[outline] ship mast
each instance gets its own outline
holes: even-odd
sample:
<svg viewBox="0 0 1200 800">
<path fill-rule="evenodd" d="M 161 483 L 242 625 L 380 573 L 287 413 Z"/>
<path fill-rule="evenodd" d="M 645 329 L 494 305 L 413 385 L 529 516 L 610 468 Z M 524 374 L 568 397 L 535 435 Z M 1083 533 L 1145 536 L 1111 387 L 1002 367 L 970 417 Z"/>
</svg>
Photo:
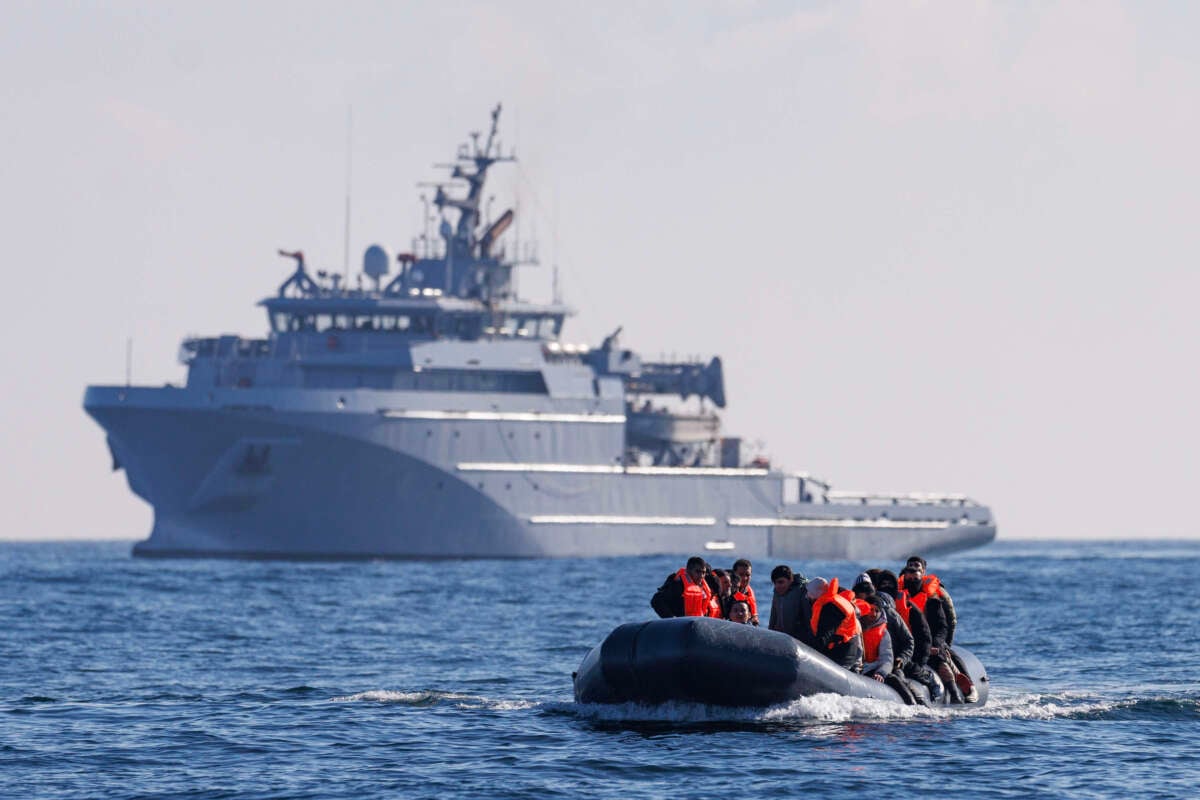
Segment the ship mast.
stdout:
<svg viewBox="0 0 1200 800">
<path fill-rule="evenodd" d="M 447 223 L 442 226 L 441 233 L 446 243 L 447 260 L 468 260 L 474 257 L 479 240 L 475 233 L 480 221 L 480 205 L 488 170 L 494 163 L 516 160 L 514 155 L 504 156 L 500 153 L 496 136 L 501 105 L 497 104 L 491 114 L 491 126 L 486 141 L 481 148 L 479 141 L 480 135 L 477 131 L 471 134 L 472 144 L 460 146 L 456 162 L 452 167 L 451 178 L 466 181 L 468 189 L 464 198 L 455 198 L 448 195 L 442 185 L 438 186 L 433 201 L 440 211 L 448 207 L 456 209 L 460 214 L 453 230 Z"/>
</svg>

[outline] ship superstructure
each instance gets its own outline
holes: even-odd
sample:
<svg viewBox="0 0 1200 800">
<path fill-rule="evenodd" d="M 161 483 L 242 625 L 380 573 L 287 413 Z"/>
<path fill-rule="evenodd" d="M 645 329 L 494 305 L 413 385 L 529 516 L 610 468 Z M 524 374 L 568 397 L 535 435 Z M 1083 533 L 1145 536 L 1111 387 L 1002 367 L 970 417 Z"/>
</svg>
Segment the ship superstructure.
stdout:
<svg viewBox="0 0 1200 800">
<path fill-rule="evenodd" d="M 90 386 L 84 407 L 106 431 L 115 468 L 125 469 L 131 489 L 154 507 L 154 530 L 134 551 L 141 555 L 218 555 L 262 557 L 491 557 L 581 556 L 724 551 L 782 558 L 890 558 L 976 546 L 995 538 L 990 510 L 962 495 L 838 493 L 813 476 L 783 471 L 748 452 L 739 439 L 722 435 L 718 412 L 726 403 L 721 361 L 651 361 L 620 345 L 619 329 L 594 348 L 566 343 L 562 330 L 571 310 L 560 302 L 524 302 L 513 289 L 518 258 L 504 246 L 514 211 L 486 221 L 480 208 L 489 169 L 506 160 L 497 143 L 498 105 L 487 134 L 462 147 L 432 199 L 440 220 L 437 242 L 426 236 L 395 258 L 377 244 L 365 251 L 362 279 L 353 287 L 340 274 L 311 273 L 301 252 L 281 251 L 295 266 L 276 294 L 262 301 L 270 332 L 260 340 L 231 335 L 186 340 L 180 349 L 188 380 L 183 387 Z"/>
</svg>

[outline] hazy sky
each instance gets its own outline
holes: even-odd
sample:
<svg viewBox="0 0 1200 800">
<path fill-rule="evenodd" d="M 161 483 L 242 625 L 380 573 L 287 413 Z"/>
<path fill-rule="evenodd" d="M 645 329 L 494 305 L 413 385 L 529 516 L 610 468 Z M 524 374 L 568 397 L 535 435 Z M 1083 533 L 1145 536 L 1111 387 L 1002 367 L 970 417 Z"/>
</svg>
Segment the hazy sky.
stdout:
<svg viewBox="0 0 1200 800">
<path fill-rule="evenodd" d="M 761 441 L 776 462 L 852 489 L 964 492 L 994 507 L 1003 537 L 1156 537 L 1200 534 L 1192 502 L 1200 465 L 1197 188 L 1200 184 L 1200 5 L 1103 2 L 973 3 L 582 2 L 276 3 L 6 3 L 0 37 L 0 215 L 12 305 L 5 315 L 2 538 L 145 537 L 152 515 L 111 466 L 102 432 L 80 408 L 85 384 L 123 382 L 126 338 L 133 337 L 135 383 L 182 382 L 176 348 L 185 334 L 265 333 L 265 314 L 253 303 L 274 291 L 289 269 L 276 248 L 303 248 L 316 268 L 342 266 L 348 107 L 353 109 L 352 263 L 372 241 L 404 251 L 422 223 L 417 185 L 503 101 L 502 141 L 517 148 L 521 167 L 497 170 L 496 210 L 519 196 L 522 236 L 538 236 L 545 266 L 521 276 L 524 293 L 544 300 L 557 262 L 565 299 L 579 311 L 564 338 L 592 343 L 624 324 L 623 343 L 647 354 L 722 354 L 727 378 L 726 432 Z"/>
</svg>

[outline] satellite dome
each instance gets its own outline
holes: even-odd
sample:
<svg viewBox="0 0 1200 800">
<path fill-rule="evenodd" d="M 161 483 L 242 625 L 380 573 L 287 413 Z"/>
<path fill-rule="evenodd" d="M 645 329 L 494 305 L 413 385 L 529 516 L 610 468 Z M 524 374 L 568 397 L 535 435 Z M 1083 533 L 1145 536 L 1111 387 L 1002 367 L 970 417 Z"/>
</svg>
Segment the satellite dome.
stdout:
<svg viewBox="0 0 1200 800">
<path fill-rule="evenodd" d="M 363 272 L 377 281 L 387 274 L 390 267 L 391 255 L 382 245 L 373 244 L 366 249 L 363 259 Z"/>
</svg>

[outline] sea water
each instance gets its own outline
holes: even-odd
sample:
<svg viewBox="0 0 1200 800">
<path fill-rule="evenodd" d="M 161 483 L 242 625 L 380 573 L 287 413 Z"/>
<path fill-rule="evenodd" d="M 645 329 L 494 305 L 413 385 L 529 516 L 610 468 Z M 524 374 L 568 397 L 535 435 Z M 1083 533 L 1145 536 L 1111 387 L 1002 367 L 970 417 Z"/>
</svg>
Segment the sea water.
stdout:
<svg viewBox="0 0 1200 800">
<path fill-rule="evenodd" d="M 989 669 L 992 696 L 985 708 L 958 712 L 823 695 L 768 709 L 723 709 L 694 705 L 586 707 L 573 703 L 571 674 L 587 651 L 620 622 L 652 618 L 649 596 L 682 559 L 664 557 L 603 559 L 334 562 L 133 559 L 128 543 L 0 543 L 0 797 L 382 798 L 401 797 L 832 797 L 934 794 L 944 797 L 1179 797 L 1191 795 L 1200 776 L 1200 631 L 1192 579 L 1200 570 L 1200 542 L 1042 543 L 1001 541 L 985 548 L 929 561 L 953 595 L 959 615 L 957 641 L 973 650 Z M 896 563 L 792 562 L 803 573 L 850 580 L 863 568 Z M 753 580 L 764 622 L 770 605 L 769 562 L 758 561 Z"/>
</svg>

